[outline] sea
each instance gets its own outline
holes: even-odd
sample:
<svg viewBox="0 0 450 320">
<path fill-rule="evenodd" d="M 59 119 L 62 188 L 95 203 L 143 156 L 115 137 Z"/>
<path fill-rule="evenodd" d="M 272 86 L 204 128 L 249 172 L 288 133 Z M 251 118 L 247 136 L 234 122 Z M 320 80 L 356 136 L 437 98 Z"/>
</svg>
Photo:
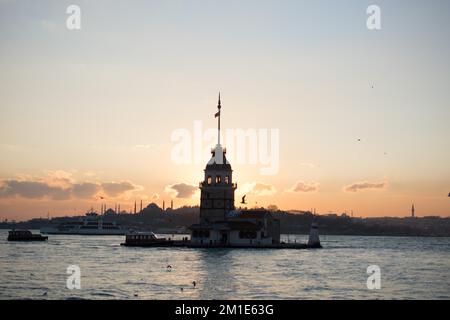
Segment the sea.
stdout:
<svg viewBox="0 0 450 320">
<path fill-rule="evenodd" d="M 120 245 L 125 236 L 96 236 L 50 235 L 47 242 L 20 243 L 7 241 L 7 230 L 0 230 L 0 299 L 172 299 L 301 299 L 450 299 L 450 238 L 412 237 L 326 236 L 321 236 L 323 249 L 293 250 L 285 249 L 225 249 L 149 248 L 125 247 Z M 307 235 L 282 235 L 284 241 L 297 242 L 307 242 Z"/>
</svg>

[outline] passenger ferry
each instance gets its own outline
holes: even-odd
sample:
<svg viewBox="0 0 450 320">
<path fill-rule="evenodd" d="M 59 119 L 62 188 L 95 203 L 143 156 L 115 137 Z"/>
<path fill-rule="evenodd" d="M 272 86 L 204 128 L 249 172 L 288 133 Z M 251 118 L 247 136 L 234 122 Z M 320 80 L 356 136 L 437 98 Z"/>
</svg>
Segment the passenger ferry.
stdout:
<svg viewBox="0 0 450 320">
<path fill-rule="evenodd" d="M 172 246 L 174 243 L 173 239 L 159 238 L 152 232 L 133 232 L 126 235 L 125 242 L 120 245 L 127 246 L 147 247 L 151 247 Z"/>
<path fill-rule="evenodd" d="M 115 222 L 113 221 L 104 221 L 103 216 L 96 213 L 90 210 L 85 216 L 73 221 L 66 222 L 59 225 L 55 227 L 44 227 L 40 229 L 41 233 L 46 234 L 58 234 L 81 235 L 123 235 L 128 234 L 130 230 L 124 228 Z"/>
</svg>

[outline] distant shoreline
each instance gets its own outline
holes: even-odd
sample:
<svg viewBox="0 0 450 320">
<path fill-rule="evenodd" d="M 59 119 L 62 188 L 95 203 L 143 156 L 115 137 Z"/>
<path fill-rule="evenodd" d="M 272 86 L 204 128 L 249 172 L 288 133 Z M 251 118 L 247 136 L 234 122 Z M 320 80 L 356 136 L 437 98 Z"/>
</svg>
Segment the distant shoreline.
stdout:
<svg viewBox="0 0 450 320">
<path fill-rule="evenodd" d="M 280 220 L 281 234 L 305 235 L 309 234 L 311 224 L 313 220 L 317 222 L 320 235 L 347 236 L 364 236 L 421 237 L 450 237 L 450 217 L 429 216 L 425 217 L 384 217 L 376 218 L 370 217 L 366 218 L 354 217 L 344 214 L 337 214 L 315 215 L 307 211 L 296 211 L 292 212 L 276 210 L 271 212 L 275 218 Z M 136 230 L 151 230 L 155 232 L 159 230 L 173 234 L 182 232 L 189 233 L 189 226 L 198 222 L 199 216 L 199 206 L 187 206 L 174 209 L 169 208 L 164 210 L 152 202 L 138 214 L 123 213 L 116 213 L 111 209 L 109 214 L 104 214 L 104 219 L 115 221 L 125 227 Z M 49 219 L 37 218 L 21 222 L 0 222 L 0 229 L 39 229 L 46 226 L 54 226 L 75 219 L 79 220 L 80 216 L 56 217 Z"/>
</svg>

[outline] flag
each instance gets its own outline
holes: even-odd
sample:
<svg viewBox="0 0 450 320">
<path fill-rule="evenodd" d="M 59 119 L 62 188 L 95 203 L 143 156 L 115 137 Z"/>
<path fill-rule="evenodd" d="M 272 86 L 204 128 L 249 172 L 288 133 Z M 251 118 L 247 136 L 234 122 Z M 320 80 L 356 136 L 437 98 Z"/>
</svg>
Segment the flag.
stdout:
<svg viewBox="0 0 450 320">
<path fill-rule="evenodd" d="M 219 117 L 220 115 L 220 110 L 215 114 L 215 118 Z"/>
</svg>

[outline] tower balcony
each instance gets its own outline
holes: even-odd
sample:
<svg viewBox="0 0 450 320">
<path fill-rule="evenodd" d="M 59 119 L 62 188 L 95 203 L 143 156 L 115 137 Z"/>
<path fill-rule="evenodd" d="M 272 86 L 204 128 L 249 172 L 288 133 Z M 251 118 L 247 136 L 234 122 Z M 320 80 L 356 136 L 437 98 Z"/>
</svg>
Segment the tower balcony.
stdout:
<svg viewBox="0 0 450 320">
<path fill-rule="evenodd" d="M 215 155 L 216 148 L 211 148 L 211 154 Z M 223 154 L 226 154 L 226 150 L 227 152 L 226 148 L 222 148 L 223 152 Z"/>
<path fill-rule="evenodd" d="M 199 188 L 202 188 L 206 186 L 223 186 L 223 187 L 227 186 L 231 186 L 233 190 L 237 188 L 237 183 L 225 184 L 227 183 L 217 183 L 219 184 L 214 183 L 208 184 L 208 183 L 204 181 L 200 181 L 202 182 L 199 182 Z"/>
</svg>

